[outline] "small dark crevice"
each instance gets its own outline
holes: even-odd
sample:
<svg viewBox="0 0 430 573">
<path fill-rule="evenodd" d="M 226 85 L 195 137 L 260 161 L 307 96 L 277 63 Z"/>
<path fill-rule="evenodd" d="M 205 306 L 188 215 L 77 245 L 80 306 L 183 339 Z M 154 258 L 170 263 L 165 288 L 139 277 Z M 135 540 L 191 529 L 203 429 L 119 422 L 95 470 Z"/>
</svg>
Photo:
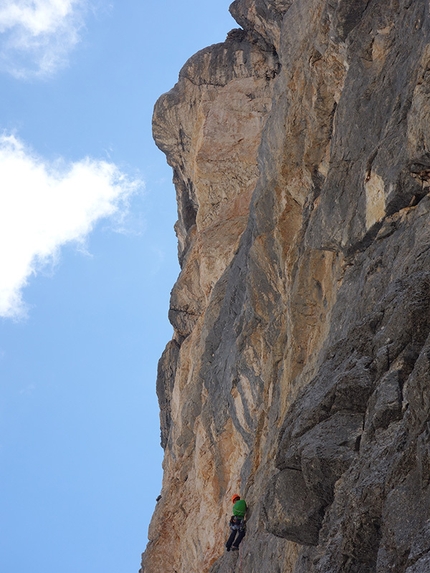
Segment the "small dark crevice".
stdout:
<svg viewBox="0 0 430 573">
<path fill-rule="evenodd" d="M 356 439 L 354 447 L 354 451 L 357 452 L 361 451 L 360 450 L 361 439 L 362 437 L 360 434 Z"/>
<path fill-rule="evenodd" d="M 357 254 L 364 251 L 372 244 L 383 224 L 383 220 L 374 224 L 361 240 L 346 249 L 345 254 L 346 259 L 351 259 Z"/>
<path fill-rule="evenodd" d="M 192 198 L 194 194 L 193 183 L 189 178 L 185 185 L 185 189 L 183 193 L 181 193 L 180 199 L 181 205 L 181 209 L 182 221 L 187 232 L 192 226 L 196 224 L 197 210 L 193 202 Z"/>
<path fill-rule="evenodd" d="M 329 140 L 331 140 L 333 135 L 334 124 L 334 120 L 338 104 L 335 100 L 333 107 L 329 117 Z"/>
<path fill-rule="evenodd" d="M 374 161 L 378 153 L 379 150 L 378 146 L 371 154 L 368 159 L 366 165 L 366 171 L 365 182 L 367 182 L 370 180 L 372 167 Z"/>
<path fill-rule="evenodd" d="M 180 313 L 191 316 L 200 316 L 201 313 L 196 312 L 188 309 L 189 308 L 180 308 L 171 306 L 169 309 L 169 313 L 170 311 L 173 312 Z"/>
<path fill-rule="evenodd" d="M 187 148 L 187 139 L 190 140 L 188 139 L 186 134 L 182 127 L 180 125 L 178 133 L 180 146 L 183 152 L 186 152 Z"/>
</svg>

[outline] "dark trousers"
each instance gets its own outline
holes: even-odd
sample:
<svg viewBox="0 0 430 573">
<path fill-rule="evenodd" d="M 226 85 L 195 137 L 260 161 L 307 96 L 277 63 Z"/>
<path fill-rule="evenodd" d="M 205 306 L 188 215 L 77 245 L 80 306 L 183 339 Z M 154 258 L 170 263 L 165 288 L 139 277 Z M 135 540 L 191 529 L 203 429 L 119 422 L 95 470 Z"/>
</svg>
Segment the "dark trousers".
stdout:
<svg viewBox="0 0 430 573">
<path fill-rule="evenodd" d="M 242 529 L 232 529 L 231 533 L 226 544 L 227 551 L 231 549 L 232 545 L 235 547 L 239 547 L 239 545 L 244 537 L 246 532 L 245 528 L 240 528 Z"/>
</svg>

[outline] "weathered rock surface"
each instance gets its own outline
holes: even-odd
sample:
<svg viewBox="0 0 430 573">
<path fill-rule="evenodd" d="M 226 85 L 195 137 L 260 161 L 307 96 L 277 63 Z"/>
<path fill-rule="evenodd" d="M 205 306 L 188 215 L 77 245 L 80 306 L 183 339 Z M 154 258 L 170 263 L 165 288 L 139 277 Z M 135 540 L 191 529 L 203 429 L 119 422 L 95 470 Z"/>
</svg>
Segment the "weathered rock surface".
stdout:
<svg viewBox="0 0 430 573">
<path fill-rule="evenodd" d="M 387 573 L 427 573 L 430 569 L 430 10 L 427 0 L 236 0 L 229 9 L 243 30 L 232 30 L 226 41 L 197 53 L 182 68 L 178 84 L 155 104 L 154 137 L 174 171 L 179 216 L 176 228 L 182 272 L 172 292 L 170 317 L 175 333 L 160 361 L 157 384 L 161 414 L 162 444 L 165 449 L 163 490 L 150 527 L 148 546 L 143 556 L 142 573 Z M 239 554 L 223 553 L 232 492 L 239 491 L 249 503 L 248 530 Z"/>
</svg>

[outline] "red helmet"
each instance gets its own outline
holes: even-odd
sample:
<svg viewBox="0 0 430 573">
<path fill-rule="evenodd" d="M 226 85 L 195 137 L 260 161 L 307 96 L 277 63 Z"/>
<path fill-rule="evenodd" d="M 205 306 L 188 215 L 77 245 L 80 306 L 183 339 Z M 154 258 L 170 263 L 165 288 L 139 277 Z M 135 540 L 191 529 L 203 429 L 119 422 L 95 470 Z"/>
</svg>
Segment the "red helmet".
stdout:
<svg viewBox="0 0 430 573">
<path fill-rule="evenodd" d="M 236 493 L 237 494 L 233 494 L 231 499 L 232 503 L 234 503 L 239 500 L 240 500 L 240 496 Z"/>
</svg>

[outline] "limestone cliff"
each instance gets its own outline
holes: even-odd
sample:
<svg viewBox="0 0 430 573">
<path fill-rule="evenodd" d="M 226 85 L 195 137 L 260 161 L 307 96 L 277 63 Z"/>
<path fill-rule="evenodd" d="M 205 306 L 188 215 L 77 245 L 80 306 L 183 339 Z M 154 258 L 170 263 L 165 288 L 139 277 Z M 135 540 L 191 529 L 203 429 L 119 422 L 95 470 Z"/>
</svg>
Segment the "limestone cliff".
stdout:
<svg viewBox="0 0 430 573">
<path fill-rule="evenodd" d="M 235 0 L 229 9 L 242 29 L 232 31 L 224 42 L 201 51 L 186 63 L 174 88 L 157 102 L 154 115 L 154 137 L 173 169 L 179 212 L 177 227 L 181 273 L 173 289 L 169 316 L 175 332 L 160 361 L 157 384 L 161 415 L 162 444 L 165 449 L 163 490 L 152 520 L 141 573 L 424 573 L 430 571 L 430 11 L 428 0 Z M 249 503 L 248 532 L 239 553 L 224 553 L 231 494 L 237 490 Z"/>
</svg>

